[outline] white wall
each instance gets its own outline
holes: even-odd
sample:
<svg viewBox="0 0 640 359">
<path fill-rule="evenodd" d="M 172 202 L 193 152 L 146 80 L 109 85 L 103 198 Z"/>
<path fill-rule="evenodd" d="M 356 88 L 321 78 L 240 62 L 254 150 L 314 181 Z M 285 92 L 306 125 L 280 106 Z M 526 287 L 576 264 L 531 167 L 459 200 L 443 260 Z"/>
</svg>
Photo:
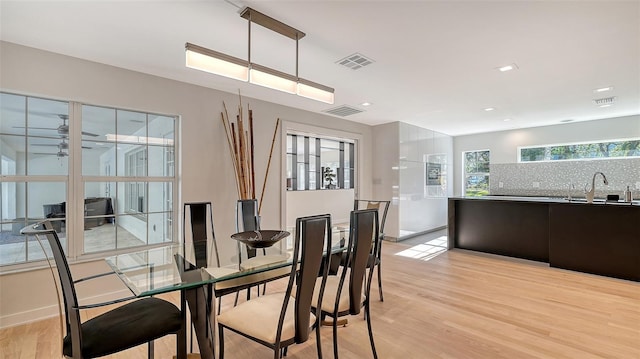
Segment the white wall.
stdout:
<svg viewBox="0 0 640 359">
<path fill-rule="evenodd" d="M 392 199 L 385 225 L 385 235 L 392 239 L 401 239 L 446 226 L 447 222 L 447 197 L 451 195 L 453 174 L 450 170 L 452 157 L 452 137 L 440 133 L 401 122 L 394 122 L 374 127 L 374 199 Z M 426 162 L 439 163 L 442 173 L 440 185 L 428 185 L 426 181 Z"/>
<path fill-rule="evenodd" d="M 454 182 L 454 192 L 457 197 L 462 194 L 462 155 L 463 151 L 483 150 L 490 149 L 491 163 L 517 163 L 517 146 L 527 146 L 605 140 L 640 137 L 640 115 L 615 118 L 539 127 L 487 133 L 455 137 L 453 141 L 454 147 Z"/>
<path fill-rule="evenodd" d="M 288 191 L 286 195 L 287 210 L 286 219 L 286 228 L 290 228 L 295 227 L 295 222 L 298 217 L 320 214 L 331 214 L 331 218 L 332 224 L 349 223 L 349 213 L 353 210 L 354 196 L 354 189 L 336 189 L 333 190 Z"/>
<path fill-rule="evenodd" d="M 447 199 L 452 193 L 452 174 L 449 168 L 452 161 L 452 138 L 446 135 L 405 123 L 400 123 L 399 141 L 400 153 L 400 158 L 398 171 L 400 179 L 399 208 L 399 238 L 407 237 L 447 226 Z M 441 177 L 437 184 L 429 184 L 426 174 L 428 164 L 440 166 Z"/>
<path fill-rule="evenodd" d="M 400 195 L 398 170 L 392 170 L 399 167 L 399 154 L 400 148 L 398 143 L 400 124 L 398 121 L 381 125 L 378 125 L 373 128 L 373 156 L 374 160 L 373 167 L 373 195 L 371 199 L 364 196 L 359 197 L 363 199 L 391 200 L 391 204 L 389 208 L 385 225 L 385 237 L 396 239 L 399 237 L 399 213 L 398 200 Z"/>
<path fill-rule="evenodd" d="M 237 249 L 230 236 L 235 230 L 235 203 L 237 199 L 232 166 L 220 117 L 223 100 L 231 109 L 238 104 L 238 95 L 214 90 L 83 60 L 0 41 L 0 74 L 2 91 L 150 112 L 181 115 L 181 166 L 180 177 L 182 202 L 199 201 L 212 201 L 216 231 L 222 260 L 229 261 Z M 311 124 L 321 123 L 323 127 L 358 134 L 361 138 L 363 150 L 371 147 L 371 126 L 244 97 L 243 104 L 250 103 L 254 116 L 255 133 L 272 133 L 276 119 Z M 42 280 L 31 271 L 12 275 L 9 283 L 7 275 L 0 275 L 0 327 L 6 317 L 11 316 L 14 324 L 21 321 L 15 317 L 18 313 L 26 313 L 20 318 L 31 318 L 27 312 L 37 313 L 38 308 L 51 308 L 53 297 L 45 297 L 37 283 Z M 282 168 L 283 162 L 275 160 L 271 164 L 262 213 L 262 225 L 266 228 L 279 228 L 285 224 Z M 262 184 L 271 143 L 270 136 L 255 136 L 256 160 L 256 183 Z M 370 152 L 365 151 L 360 159 L 362 182 L 361 190 L 370 196 L 371 160 Z M 276 140 L 276 150 L 282 149 L 279 136 Z M 273 158 L 281 158 L 280 153 L 276 152 Z M 28 302 L 22 299 L 27 297 L 33 299 Z"/>
</svg>

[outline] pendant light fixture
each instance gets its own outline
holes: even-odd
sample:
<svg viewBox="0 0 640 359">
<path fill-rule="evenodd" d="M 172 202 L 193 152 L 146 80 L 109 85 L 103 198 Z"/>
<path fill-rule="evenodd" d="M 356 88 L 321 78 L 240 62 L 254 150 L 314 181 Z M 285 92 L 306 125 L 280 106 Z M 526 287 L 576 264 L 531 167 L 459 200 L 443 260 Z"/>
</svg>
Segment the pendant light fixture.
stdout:
<svg viewBox="0 0 640 359">
<path fill-rule="evenodd" d="M 200 46 L 189 43 L 185 45 L 187 67 L 235 79 L 297 95 L 307 98 L 331 104 L 334 104 L 334 89 L 299 77 L 298 72 L 298 41 L 305 36 L 303 32 L 272 18 L 247 6 L 239 15 L 248 20 L 248 59 L 244 60 Z M 251 23 L 258 24 L 268 29 L 290 38 L 296 41 L 296 56 L 295 60 L 296 68 L 295 75 L 293 75 L 251 62 Z"/>
</svg>

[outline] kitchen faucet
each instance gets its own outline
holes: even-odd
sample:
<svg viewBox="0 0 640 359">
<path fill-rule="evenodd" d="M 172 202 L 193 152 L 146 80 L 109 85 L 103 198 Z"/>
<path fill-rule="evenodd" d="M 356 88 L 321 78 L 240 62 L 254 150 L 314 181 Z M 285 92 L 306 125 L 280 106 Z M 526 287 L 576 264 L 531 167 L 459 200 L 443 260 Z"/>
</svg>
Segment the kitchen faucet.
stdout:
<svg viewBox="0 0 640 359">
<path fill-rule="evenodd" d="M 599 174 L 601 175 L 603 179 L 603 183 L 608 186 L 608 181 L 604 173 L 600 172 L 595 172 L 592 179 L 591 189 L 587 190 L 588 183 L 585 187 L 585 195 L 587 203 L 593 203 L 595 191 L 595 180 L 597 175 Z"/>
</svg>

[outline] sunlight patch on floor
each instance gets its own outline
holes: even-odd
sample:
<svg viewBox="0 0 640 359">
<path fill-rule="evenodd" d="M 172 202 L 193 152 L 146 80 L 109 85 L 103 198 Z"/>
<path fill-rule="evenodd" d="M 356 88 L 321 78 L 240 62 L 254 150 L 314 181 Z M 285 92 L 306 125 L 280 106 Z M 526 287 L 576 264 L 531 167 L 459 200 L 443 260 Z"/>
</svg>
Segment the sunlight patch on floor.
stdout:
<svg viewBox="0 0 640 359">
<path fill-rule="evenodd" d="M 442 236 L 431 240 L 428 240 L 421 244 L 418 244 L 394 254 L 396 255 L 416 259 L 427 261 L 446 251 L 447 251 L 447 236 Z"/>
</svg>

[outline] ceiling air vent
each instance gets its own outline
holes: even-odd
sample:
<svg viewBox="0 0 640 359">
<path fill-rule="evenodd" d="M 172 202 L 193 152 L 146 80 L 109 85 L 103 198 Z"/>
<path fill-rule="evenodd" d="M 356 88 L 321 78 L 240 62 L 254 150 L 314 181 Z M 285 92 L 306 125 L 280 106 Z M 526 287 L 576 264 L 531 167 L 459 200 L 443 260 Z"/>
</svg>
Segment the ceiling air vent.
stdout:
<svg viewBox="0 0 640 359">
<path fill-rule="evenodd" d="M 595 104 L 598 105 L 609 105 L 614 103 L 615 97 L 605 97 L 607 98 L 594 99 Z"/>
<path fill-rule="evenodd" d="M 337 107 L 323 111 L 323 112 L 328 113 L 334 115 L 343 117 L 359 113 L 363 111 L 353 107 L 351 107 L 347 105 L 344 105 Z"/>
<path fill-rule="evenodd" d="M 363 55 L 358 53 L 353 54 L 348 56 L 336 62 L 336 63 L 344 66 L 353 70 L 356 70 L 363 67 L 371 64 L 374 62 L 372 59 L 368 58 Z"/>
</svg>

